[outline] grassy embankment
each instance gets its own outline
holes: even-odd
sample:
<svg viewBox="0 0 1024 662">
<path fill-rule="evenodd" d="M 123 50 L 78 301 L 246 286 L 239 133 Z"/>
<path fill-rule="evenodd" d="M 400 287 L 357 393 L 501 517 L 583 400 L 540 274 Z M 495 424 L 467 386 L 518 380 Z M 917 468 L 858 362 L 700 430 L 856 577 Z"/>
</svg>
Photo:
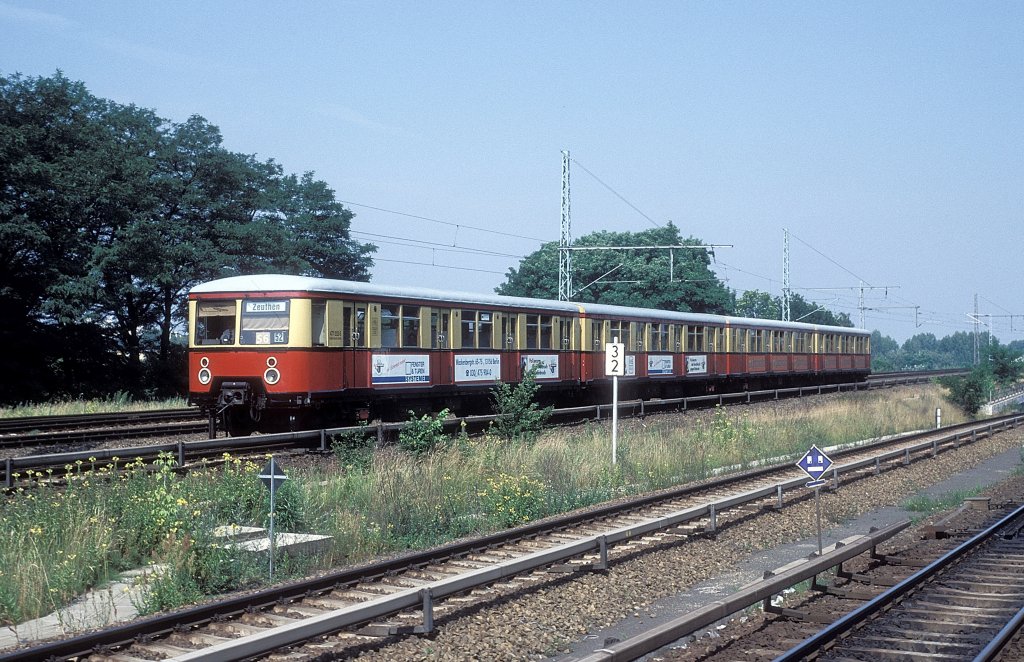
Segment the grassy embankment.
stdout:
<svg viewBox="0 0 1024 662">
<path fill-rule="evenodd" d="M 39 416 L 76 415 L 99 413 L 117 413 L 180 408 L 188 407 L 186 399 L 181 397 L 155 401 L 134 401 L 127 393 L 118 393 L 103 399 L 57 401 L 49 403 L 29 403 L 0 407 L 0 419 Z"/>
<path fill-rule="evenodd" d="M 611 467 L 608 425 L 596 424 L 546 432 L 530 443 L 505 442 L 492 437 L 447 439 L 425 452 L 413 453 L 394 447 L 375 449 L 339 439 L 333 459 L 292 469 L 278 499 L 276 530 L 334 535 L 334 545 L 322 557 L 280 561 L 278 577 L 364 560 L 378 554 L 444 542 L 461 536 L 493 530 L 629 494 L 642 493 L 706 477 L 718 467 L 744 466 L 758 460 L 802 454 L 812 443 L 825 446 L 934 426 L 935 407 L 943 406 L 947 425 L 960 419 L 940 397 L 938 387 L 830 396 L 808 404 L 789 402 L 623 421 L 620 426 L 618 465 Z M 225 463 L 183 476 L 171 472 L 168 458 L 150 472 L 134 466 L 114 481 L 106 476 L 112 468 L 85 464 L 66 467 L 67 485 L 21 491 L 7 498 L 0 516 L 0 625 L 45 614 L 121 570 L 151 562 L 165 562 L 171 569 L 155 582 L 143 608 L 156 611 L 218 592 L 259 584 L 266 578 L 265 560 L 248 557 L 211 545 L 210 530 L 220 524 L 264 525 L 268 494 L 256 477 L 260 466 L 228 457 Z"/>
</svg>

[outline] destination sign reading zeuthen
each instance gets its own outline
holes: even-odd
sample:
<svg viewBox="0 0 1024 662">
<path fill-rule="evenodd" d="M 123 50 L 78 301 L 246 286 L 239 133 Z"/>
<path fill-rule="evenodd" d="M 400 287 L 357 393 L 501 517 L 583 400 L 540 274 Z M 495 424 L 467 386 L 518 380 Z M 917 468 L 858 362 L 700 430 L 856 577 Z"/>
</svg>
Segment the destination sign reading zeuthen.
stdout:
<svg viewBox="0 0 1024 662">
<path fill-rule="evenodd" d="M 287 301 L 245 301 L 245 312 L 250 313 L 268 313 L 287 312 Z"/>
</svg>

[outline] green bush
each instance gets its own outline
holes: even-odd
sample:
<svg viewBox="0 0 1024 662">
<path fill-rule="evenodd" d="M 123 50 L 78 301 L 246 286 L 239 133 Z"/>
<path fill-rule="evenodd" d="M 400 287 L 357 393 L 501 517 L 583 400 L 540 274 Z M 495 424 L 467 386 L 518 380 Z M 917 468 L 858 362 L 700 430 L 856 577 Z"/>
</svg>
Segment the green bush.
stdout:
<svg viewBox="0 0 1024 662">
<path fill-rule="evenodd" d="M 399 437 L 399 447 L 416 454 L 423 454 L 448 442 L 448 437 L 443 433 L 444 422 L 449 414 L 449 409 L 444 409 L 435 415 L 425 414 L 418 419 L 413 411 L 409 411 L 410 419 L 400 432 Z"/>
<path fill-rule="evenodd" d="M 534 398 L 539 387 L 535 380 L 536 368 L 532 367 L 524 374 L 522 382 L 514 386 L 504 382 L 498 382 L 492 390 L 492 409 L 498 418 L 492 425 L 492 431 L 507 441 L 523 440 L 528 442 L 533 441 L 551 415 L 553 407 L 541 408 Z"/>
</svg>

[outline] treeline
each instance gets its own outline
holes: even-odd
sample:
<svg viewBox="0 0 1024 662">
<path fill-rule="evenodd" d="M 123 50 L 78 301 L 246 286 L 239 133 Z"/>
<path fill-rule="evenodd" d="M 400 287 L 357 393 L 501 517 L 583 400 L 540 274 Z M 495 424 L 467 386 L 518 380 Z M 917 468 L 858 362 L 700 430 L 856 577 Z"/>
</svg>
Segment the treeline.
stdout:
<svg viewBox="0 0 1024 662">
<path fill-rule="evenodd" d="M 940 339 L 931 333 L 917 334 L 901 344 L 875 330 L 872 334 L 872 371 L 879 372 L 914 370 L 930 370 L 950 368 L 971 368 L 975 363 L 975 335 L 968 332 L 958 332 Z M 1024 341 L 1015 341 L 1007 345 L 1001 345 L 997 339 L 986 332 L 978 336 L 979 359 L 991 361 L 1008 354 L 1016 357 L 1024 348 Z"/>
<path fill-rule="evenodd" d="M 185 295 L 194 284 L 213 278 L 248 273 L 273 272 L 368 280 L 375 247 L 350 239 L 351 212 L 336 200 L 334 192 L 312 173 L 286 174 L 280 164 L 224 149 L 219 128 L 196 114 L 180 124 L 160 117 L 154 111 L 99 98 L 59 72 L 50 77 L 0 76 L 0 344 L 5 350 L 4 376 L 0 381 L 0 403 L 84 396 L 104 396 L 121 390 L 137 397 L 183 392 L 183 331 Z"/>
</svg>

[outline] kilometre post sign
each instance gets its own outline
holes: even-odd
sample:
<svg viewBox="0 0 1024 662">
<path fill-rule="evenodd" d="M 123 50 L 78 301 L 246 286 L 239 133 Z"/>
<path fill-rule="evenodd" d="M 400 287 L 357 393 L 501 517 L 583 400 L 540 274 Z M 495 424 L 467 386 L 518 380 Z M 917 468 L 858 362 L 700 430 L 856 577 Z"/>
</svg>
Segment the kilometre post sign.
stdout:
<svg viewBox="0 0 1024 662">
<path fill-rule="evenodd" d="M 607 376 L 625 376 L 625 343 L 606 343 L 605 370 Z"/>
</svg>

